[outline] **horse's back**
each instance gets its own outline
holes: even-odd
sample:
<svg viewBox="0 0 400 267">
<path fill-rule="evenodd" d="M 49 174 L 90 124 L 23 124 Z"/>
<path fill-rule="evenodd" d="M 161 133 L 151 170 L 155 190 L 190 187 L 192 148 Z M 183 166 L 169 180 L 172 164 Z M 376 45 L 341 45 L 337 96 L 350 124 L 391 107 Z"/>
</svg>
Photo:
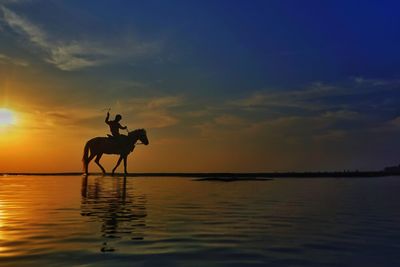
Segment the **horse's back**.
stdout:
<svg viewBox="0 0 400 267">
<path fill-rule="evenodd" d="M 91 143 L 92 144 L 96 143 L 103 142 L 108 138 L 106 137 L 95 137 L 87 141 L 87 143 Z"/>
<path fill-rule="evenodd" d="M 100 146 L 105 143 L 107 142 L 106 137 L 95 137 L 87 141 L 86 145 L 90 147 L 92 149 L 93 149 Z"/>
<path fill-rule="evenodd" d="M 93 153 L 119 154 L 120 154 L 121 144 L 117 143 L 115 138 L 111 137 L 94 137 L 87 142 L 87 144 L 90 148 Z"/>
</svg>

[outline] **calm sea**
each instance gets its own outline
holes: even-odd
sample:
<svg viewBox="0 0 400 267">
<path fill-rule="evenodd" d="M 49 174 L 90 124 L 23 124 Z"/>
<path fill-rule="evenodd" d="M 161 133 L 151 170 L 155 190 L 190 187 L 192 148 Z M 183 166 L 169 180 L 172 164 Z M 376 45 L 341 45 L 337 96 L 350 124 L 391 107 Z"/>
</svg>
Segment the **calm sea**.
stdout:
<svg viewBox="0 0 400 267">
<path fill-rule="evenodd" d="M 301 179 L 277 179 L 270 181 L 244 181 L 232 182 L 196 181 L 190 178 L 151 178 L 141 177 L 129 178 L 61 176 L 2 176 L 0 180 L 0 266 L 325 266 L 400 266 L 400 179 L 392 177 L 383 178 Z"/>
</svg>

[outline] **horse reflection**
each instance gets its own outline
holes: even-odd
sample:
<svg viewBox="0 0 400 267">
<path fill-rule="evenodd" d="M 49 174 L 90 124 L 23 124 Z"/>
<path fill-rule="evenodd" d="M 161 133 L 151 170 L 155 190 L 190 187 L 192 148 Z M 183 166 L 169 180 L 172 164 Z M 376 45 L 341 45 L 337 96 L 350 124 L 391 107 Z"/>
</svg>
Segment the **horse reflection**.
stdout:
<svg viewBox="0 0 400 267">
<path fill-rule="evenodd" d="M 147 215 L 145 206 L 146 200 L 144 195 L 133 196 L 126 193 L 126 185 L 127 181 L 126 177 L 122 177 L 110 179 L 103 177 L 98 177 L 92 180 L 87 177 L 83 177 L 81 192 L 82 196 L 81 203 L 81 215 L 87 217 L 92 221 L 97 221 L 101 222 L 100 233 L 105 240 L 101 248 L 102 253 L 115 250 L 107 244 L 108 242 L 116 238 L 129 238 L 135 240 L 139 240 L 143 239 L 143 234 L 145 226 L 145 219 Z"/>
</svg>

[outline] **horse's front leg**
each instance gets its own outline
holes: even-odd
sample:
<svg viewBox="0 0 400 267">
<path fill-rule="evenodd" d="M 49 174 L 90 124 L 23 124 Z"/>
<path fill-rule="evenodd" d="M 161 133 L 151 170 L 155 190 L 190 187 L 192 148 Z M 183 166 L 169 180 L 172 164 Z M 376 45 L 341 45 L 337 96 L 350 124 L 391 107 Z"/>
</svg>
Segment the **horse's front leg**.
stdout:
<svg viewBox="0 0 400 267">
<path fill-rule="evenodd" d="M 95 161 L 96 163 L 101 169 L 103 173 L 103 176 L 106 172 L 105 169 L 103 167 L 100 163 L 101 162 L 99 162 L 103 154 L 98 154 L 96 157 Z"/>
<path fill-rule="evenodd" d="M 121 154 L 120 156 L 115 167 L 114 167 L 112 171 L 112 175 L 114 175 L 116 169 L 117 169 L 121 162 L 123 158 L 123 157 Z"/>
<path fill-rule="evenodd" d="M 127 173 L 127 155 L 125 155 L 123 156 L 124 162 L 124 172 L 126 176 Z"/>
</svg>

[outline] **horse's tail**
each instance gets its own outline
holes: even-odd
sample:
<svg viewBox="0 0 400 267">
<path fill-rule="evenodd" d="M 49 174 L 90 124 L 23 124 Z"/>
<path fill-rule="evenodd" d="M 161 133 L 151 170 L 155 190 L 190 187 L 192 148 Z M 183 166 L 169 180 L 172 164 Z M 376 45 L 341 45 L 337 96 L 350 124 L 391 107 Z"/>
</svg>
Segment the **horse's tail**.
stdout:
<svg viewBox="0 0 400 267">
<path fill-rule="evenodd" d="M 85 145 L 83 155 L 82 161 L 83 163 L 83 170 L 86 174 L 87 172 L 89 156 L 89 143 L 88 141 Z"/>
</svg>

